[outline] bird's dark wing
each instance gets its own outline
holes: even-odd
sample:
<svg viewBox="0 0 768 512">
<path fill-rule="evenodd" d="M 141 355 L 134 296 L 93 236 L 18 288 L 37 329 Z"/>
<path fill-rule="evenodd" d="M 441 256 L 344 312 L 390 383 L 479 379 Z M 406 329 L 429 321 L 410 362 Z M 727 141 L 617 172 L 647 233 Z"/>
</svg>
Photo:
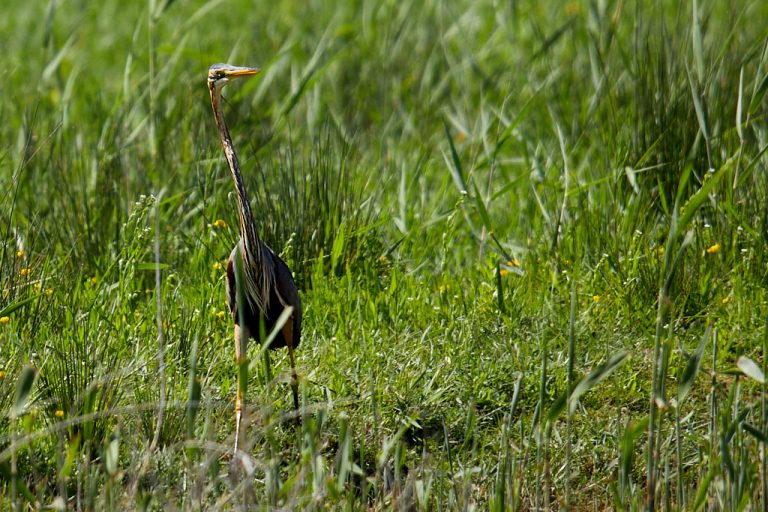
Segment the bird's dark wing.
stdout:
<svg viewBox="0 0 768 512">
<path fill-rule="evenodd" d="M 270 348 L 278 348 L 286 346 L 289 342 L 294 348 L 300 343 L 301 333 L 302 307 L 298 292 L 290 270 L 280 257 L 267 247 L 265 252 L 264 265 L 268 264 L 273 266 L 275 280 L 271 289 L 267 310 L 264 316 L 264 329 L 267 334 L 271 332 L 286 306 L 293 306 L 294 310 L 290 319 L 292 329 L 288 332 L 284 329 L 278 333 L 272 342 Z M 241 325 L 238 308 L 236 303 L 237 291 L 233 263 L 237 252 L 233 250 L 230 256 L 227 267 L 227 299 L 235 324 Z M 251 337 L 258 340 L 261 331 L 260 320 L 262 311 L 255 311 L 247 304 L 245 310 L 245 324 Z M 292 340 L 286 340 L 284 336 L 290 336 Z"/>
<path fill-rule="evenodd" d="M 280 308 L 278 316 L 286 306 L 293 306 L 294 309 L 290 321 L 293 325 L 293 338 L 292 343 L 293 347 L 298 346 L 301 336 L 302 304 L 293 278 L 290 270 L 283 260 L 277 254 L 272 253 L 274 264 L 275 262 L 275 290 Z M 274 307 L 271 303 L 270 310 Z"/>
</svg>

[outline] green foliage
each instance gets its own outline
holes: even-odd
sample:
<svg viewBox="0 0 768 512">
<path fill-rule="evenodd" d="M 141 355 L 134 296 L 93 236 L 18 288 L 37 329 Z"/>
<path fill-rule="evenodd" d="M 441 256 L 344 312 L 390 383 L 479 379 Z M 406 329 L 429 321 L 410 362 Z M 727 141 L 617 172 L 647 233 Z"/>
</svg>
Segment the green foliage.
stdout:
<svg viewBox="0 0 768 512">
<path fill-rule="evenodd" d="M 339 276 L 349 266 L 356 272 L 364 270 L 366 261 L 374 261 L 384 254 L 385 249 L 381 240 L 380 225 L 372 218 L 377 195 L 366 194 L 366 189 L 372 189 L 371 183 L 361 182 L 352 173 L 353 166 L 361 165 L 360 158 L 353 155 L 351 145 L 325 127 L 313 143 L 307 155 L 303 157 L 294 153 L 294 141 L 288 141 L 286 150 L 275 156 L 259 167 L 258 186 L 251 188 L 260 192 L 254 196 L 254 210 L 260 218 L 264 238 L 281 256 L 293 270 L 299 288 L 309 288 L 312 266 L 321 255 L 329 256 L 328 261 L 321 260 L 330 273 Z"/>
<path fill-rule="evenodd" d="M 90 5 L 11 3 L 0 23 L 4 48 L 0 137 L 0 508 L 171 509 L 237 508 L 252 504 L 285 509 L 412 509 L 421 510 L 565 508 L 765 509 L 768 492 L 766 383 L 768 255 L 768 51 L 765 2 L 519 2 L 408 0 L 397 2 L 106 2 Z M 238 372 L 224 290 L 224 264 L 239 234 L 231 181 L 212 120 L 204 76 L 209 64 L 222 61 L 263 67 L 262 75 L 226 89 L 224 106 L 260 232 L 293 271 L 302 293 L 305 323 L 297 355 L 303 422 L 293 425 L 287 354 L 250 349 Z M 232 458 L 236 389 L 246 390 L 240 457 Z"/>
</svg>

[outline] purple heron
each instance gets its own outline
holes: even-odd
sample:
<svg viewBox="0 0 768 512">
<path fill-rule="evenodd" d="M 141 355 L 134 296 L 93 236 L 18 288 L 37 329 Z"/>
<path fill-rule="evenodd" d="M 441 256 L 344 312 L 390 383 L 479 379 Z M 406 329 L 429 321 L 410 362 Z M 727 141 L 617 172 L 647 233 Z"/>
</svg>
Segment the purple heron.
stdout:
<svg viewBox="0 0 768 512">
<path fill-rule="evenodd" d="M 229 307 L 234 320 L 235 354 L 240 371 L 235 406 L 236 415 L 235 452 L 238 448 L 244 399 L 245 384 L 241 366 L 246 364 L 248 339 L 252 338 L 262 343 L 266 340 L 261 338 L 272 331 L 284 310 L 292 308 L 290 316 L 273 338 L 270 349 L 287 347 L 291 368 L 291 385 L 295 412 L 298 416 L 298 385 L 295 364 L 294 350 L 300 342 L 302 313 L 301 301 L 290 270 L 286 264 L 260 237 L 251 209 L 235 150 L 224 119 L 221 106 L 221 91 L 233 79 L 257 75 L 261 70 L 257 68 L 234 66 L 227 64 L 214 64 L 209 69 L 207 81 L 215 120 L 223 149 L 235 185 L 239 218 L 240 239 L 230 254 L 227 266 L 227 295 Z"/>
</svg>

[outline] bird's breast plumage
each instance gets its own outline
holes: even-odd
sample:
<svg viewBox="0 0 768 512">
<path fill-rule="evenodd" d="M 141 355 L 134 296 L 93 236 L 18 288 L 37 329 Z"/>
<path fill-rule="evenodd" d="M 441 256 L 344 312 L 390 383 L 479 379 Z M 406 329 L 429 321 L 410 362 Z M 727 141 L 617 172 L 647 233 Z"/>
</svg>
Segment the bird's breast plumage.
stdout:
<svg viewBox="0 0 768 512">
<path fill-rule="evenodd" d="M 262 242 L 263 250 L 261 267 L 268 266 L 271 271 L 273 279 L 265 299 L 260 301 L 247 300 L 244 309 L 244 318 L 240 319 L 239 309 L 237 305 L 237 290 L 236 275 L 234 266 L 238 248 L 233 249 L 227 265 L 227 296 L 230 310 L 236 324 L 246 326 L 251 337 L 260 341 L 261 323 L 263 317 L 265 336 L 274 329 L 276 322 L 287 305 L 294 308 L 291 318 L 287 321 L 292 324 L 292 344 L 295 348 L 300 342 L 302 310 L 301 303 L 296 286 L 290 271 L 282 259 Z M 288 345 L 281 330 L 272 341 L 270 348 L 278 348 Z M 249 276 L 258 281 L 261 276 Z M 248 296 L 248 288 L 246 284 L 246 296 Z M 247 282 L 250 277 L 244 274 Z"/>
</svg>

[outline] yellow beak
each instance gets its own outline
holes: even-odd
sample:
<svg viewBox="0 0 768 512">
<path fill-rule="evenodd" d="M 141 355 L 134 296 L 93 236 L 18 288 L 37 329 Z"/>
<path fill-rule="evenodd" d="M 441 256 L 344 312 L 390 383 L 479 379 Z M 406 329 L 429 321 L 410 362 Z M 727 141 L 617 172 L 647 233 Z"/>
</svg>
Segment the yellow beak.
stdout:
<svg viewBox="0 0 768 512">
<path fill-rule="evenodd" d="M 251 76 L 260 73 L 261 69 L 252 67 L 243 67 L 233 66 L 227 70 L 226 68 L 225 75 L 229 78 L 234 78 L 238 77 Z"/>
</svg>

